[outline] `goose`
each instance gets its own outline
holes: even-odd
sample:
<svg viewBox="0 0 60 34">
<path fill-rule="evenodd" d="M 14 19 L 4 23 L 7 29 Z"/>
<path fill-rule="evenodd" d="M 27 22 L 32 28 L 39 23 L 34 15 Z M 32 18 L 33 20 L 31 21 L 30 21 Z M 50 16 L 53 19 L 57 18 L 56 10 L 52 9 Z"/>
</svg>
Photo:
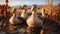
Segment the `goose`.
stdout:
<svg viewBox="0 0 60 34">
<path fill-rule="evenodd" d="M 36 7 L 34 6 L 36 5 L 33 5 L 31 11 L 32 9 L 32 15 L 28 17 L 27 21 L 26 21 L 28 26 L 31 27 L 41 27 L 43 23 L 43 21 L 39 19 L 35 11 L 34 11 Z"/>
<path fill-rule="evenodd" d="M 23 11 L 21 15 L 21 16 L 25 21 L 28 17 L 29 16 L 31 15 L 31 13 L 28 13 L 27 10 L 27 6 L 25 4 L 23 7 Z"/>
<path fill-rule="evenodd" d="M 23 23 L 24 19 L 23 21 L 23 18 L 19 17 L 15 12 L 13 15 L 9 20 L 10 24 L 14 24 L 12 25 L 16 24 Z"/>
</svg>

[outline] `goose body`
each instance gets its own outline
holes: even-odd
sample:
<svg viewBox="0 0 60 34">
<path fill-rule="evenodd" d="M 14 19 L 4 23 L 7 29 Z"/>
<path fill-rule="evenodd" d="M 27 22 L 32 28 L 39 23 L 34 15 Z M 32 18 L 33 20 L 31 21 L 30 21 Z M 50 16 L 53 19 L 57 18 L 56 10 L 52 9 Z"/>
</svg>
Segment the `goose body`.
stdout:
<svg viewBox="0 0 60 34">
<path fill-rule="evenodd" d="M 43 21 L 38 18 L 38 17 L 34 12 L 33 10 L 31 17 L 30 15 L 29 18 L 27 20 L 27 25 L 31 27 L 38 27 L 42 26 L 43 22 Z"/>
<path fill-rule="evenodd" d="M 18 19 L 18 15 L 16 16 L 14 12 L 13 16 L 9 19 L 10 24 L 16 24 L 24 22 L 20 19 Z M 21 18 L 21 17 L 20 16 L 20 18 Z"/>
<path fill-rule="evenodd" d="M 21 16 L 25 21 L 31 14 L 25 11 L 23 11 L 21 15 Z"/>
<path fill-rule="evenodd" d="M 27 19 L 28 16 L 26 12 L 23 11 L 21 15 L 22 18 Z"/>
</svg>

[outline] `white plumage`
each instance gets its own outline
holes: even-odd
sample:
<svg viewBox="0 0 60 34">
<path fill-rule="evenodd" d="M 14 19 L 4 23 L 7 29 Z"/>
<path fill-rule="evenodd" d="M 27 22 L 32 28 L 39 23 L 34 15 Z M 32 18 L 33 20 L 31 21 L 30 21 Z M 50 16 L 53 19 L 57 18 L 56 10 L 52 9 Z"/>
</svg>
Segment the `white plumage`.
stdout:
<svg viewBox="0 0 60 34">
<path fill-rule="evenodd" d="M 21 15 L 21 16 L 25 21 L 31 14 L 26 11 L 23 11 Z"/>
<path fill-rule="evenodd" d="M 15 24 L 22 23 L 22 22 L 21 18 L 19 21 L 18 17 L 20 17 L 14 13 L 13 15 L 9 20 L 10 24 Z"/>
<path fill-rule="evenodd" d="M 37 13 L 36 15 L 34 11 L 32 11 L 32 15 L 28 17 L 30 18 L 27 19 L 27 22 L 28 26 L 33 27 L 38 27 L 42 26 L 43 22 L 43 21 L 38 18 Z"/>
</svg>

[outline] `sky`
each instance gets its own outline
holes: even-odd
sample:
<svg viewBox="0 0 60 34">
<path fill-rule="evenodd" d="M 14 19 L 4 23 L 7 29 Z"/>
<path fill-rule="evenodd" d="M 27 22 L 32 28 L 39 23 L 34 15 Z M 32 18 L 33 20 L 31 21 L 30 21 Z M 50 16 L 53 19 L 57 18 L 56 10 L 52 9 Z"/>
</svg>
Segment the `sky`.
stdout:
<svg viewBox="0 0 60 34">
<path fill-rule="evenodd" d="M 34 4 L 41 5 L 47 4 L 47 0 L 9 0 L 9 4 L 7 5 L 12 6 L 23 5 L 23 4 L 30 5 Z M 53 4 L 56 5 L 60 3 L 60 0 L 53 0 Z M 5 0 L 0 0 L 0 4 L 5 4 Z"/>
</svg>

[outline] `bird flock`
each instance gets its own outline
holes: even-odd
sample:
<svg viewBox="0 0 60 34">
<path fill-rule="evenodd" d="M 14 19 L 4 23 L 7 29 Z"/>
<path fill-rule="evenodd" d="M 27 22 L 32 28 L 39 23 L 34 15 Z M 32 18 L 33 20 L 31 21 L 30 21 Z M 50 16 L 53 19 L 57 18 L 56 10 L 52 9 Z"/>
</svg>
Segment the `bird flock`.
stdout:
<svg viewBox="0 0 60 34">
<path fill-rule="evenodd" d="M 27 6 L 25 4 L 23 7 L 23 11 L 21 15 L 17 15 L 16 12 L 13 14 L 9 20 L 10 24 L 20 24 L 24 23 L 22 24 L 26 23 L 29 27 L 41 27 L 43 24 L 43 20 L 42 20 L 39 18 L 37 12 L 36 14 L 37 6 L 36 5 L 32 5 L 31 9 L 32 13 L 27 12 Z M 42 18 L 46 17 L 45 12 L 43 11 L 41 16 L 39 17 L 44 17 Z"/>
</svg>

